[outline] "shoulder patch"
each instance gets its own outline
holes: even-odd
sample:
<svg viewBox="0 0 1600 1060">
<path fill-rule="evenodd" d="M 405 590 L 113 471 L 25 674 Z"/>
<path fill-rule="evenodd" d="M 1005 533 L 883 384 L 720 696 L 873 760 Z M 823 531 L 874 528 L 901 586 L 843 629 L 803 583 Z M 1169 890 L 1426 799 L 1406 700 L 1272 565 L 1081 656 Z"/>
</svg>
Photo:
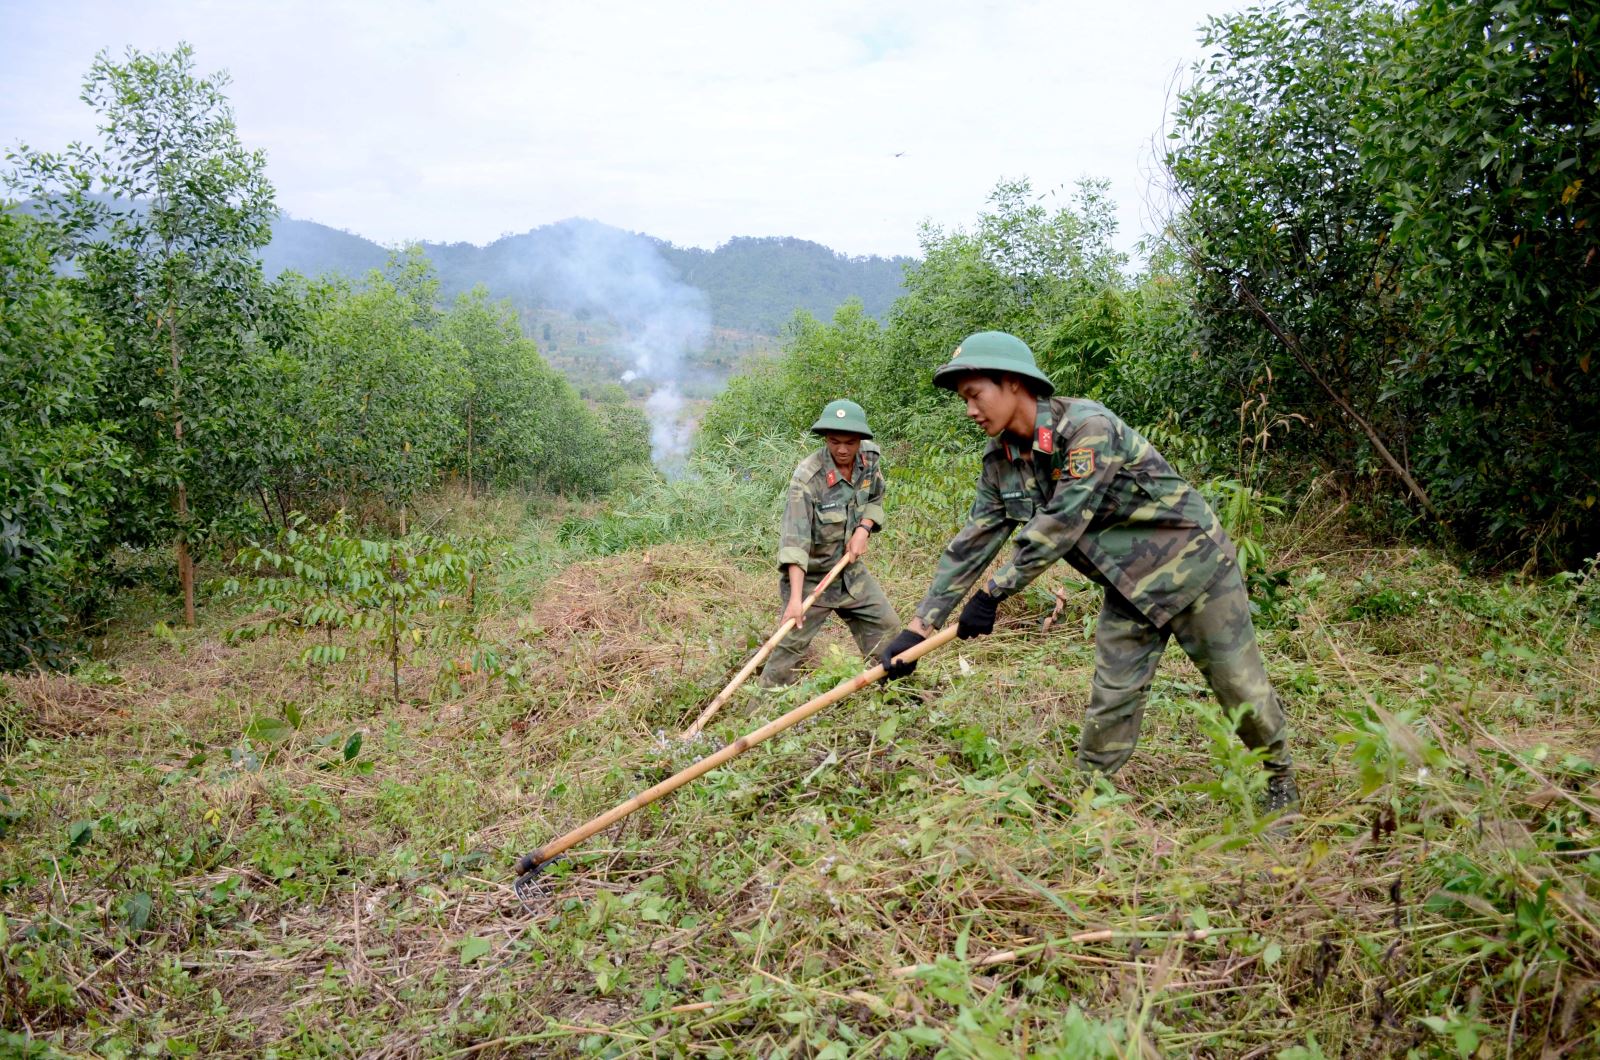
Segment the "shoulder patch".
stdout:
<svg viewBox="0 0 1600 1060">
<path fill-rule="evenodd" d="M 1067 459 L 1067 471 L 1072 478 L 1079 479 L 1091 476 L 1095 469 L 1095 450 L 1088 447 L 1070 449 Z"/>
<path fill-rule="evenodd" d="M 808 480 L 816 476 L 832 463 L 825 448 L 813 452 L 803 459 L 796 469 L 796 476 Z"/>
</svg>

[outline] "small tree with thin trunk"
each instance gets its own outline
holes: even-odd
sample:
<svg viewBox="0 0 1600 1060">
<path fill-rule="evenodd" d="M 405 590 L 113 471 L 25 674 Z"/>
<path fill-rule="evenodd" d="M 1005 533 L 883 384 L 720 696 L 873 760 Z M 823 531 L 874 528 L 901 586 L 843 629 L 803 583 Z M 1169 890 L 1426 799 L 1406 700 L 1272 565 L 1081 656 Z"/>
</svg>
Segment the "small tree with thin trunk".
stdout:
<svg viewBox="0 0 1600 1060">
<path fill-rule="evenodd" d="M 186 623 L 194 620 L 193 548 L 237 511 L 241 495 L 254 481 L 253 446 L 241 443 L 253 421 L 252 369 L 246 340 L 265 286 L 255 251 L 269 242 L 275 209 L 263 153 L 242 147 L 225 94 L 226 74 L 197 75 L 190 47 L 181 44 L 170 53 L 128 51 L 122 63 L 100 53 L 85 80 L 82 98 L 100 115 L 100 145 L 74 144 L 58 155 L 22 148 L 11 154 L 10 184 L 32 199 L 37 212 L 54 223 L 62 257 L 71 263 L 116 352 L 106 381 L 105 410 L 120 421 L 136 456 L 136 476 L 119 513 L 123 540 L 135 545 L 165 539 L 174 542 Z"/>
</svg>

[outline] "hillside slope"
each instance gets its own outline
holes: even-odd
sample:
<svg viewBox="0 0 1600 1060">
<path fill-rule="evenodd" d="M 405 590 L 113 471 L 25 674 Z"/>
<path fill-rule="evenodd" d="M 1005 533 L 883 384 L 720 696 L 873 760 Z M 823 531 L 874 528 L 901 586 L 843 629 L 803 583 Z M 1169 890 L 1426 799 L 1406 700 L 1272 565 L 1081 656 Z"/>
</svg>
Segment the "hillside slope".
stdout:
<svg viewBox="0 0 1600 1060">
<path fill-rule="evenodd" d="M 5 729 L 3 1026 L 77 1054 L 475 1056 L 596 1055 L 1177 1056 L 1537 1055 L 1593 1055 L 1600 1046 L 1600 773 L 1591 753 L 1600 737 L 1600 621 L 1583 586 L 1485 582 L 1417 549 L 1376 549 L 1328 533 L 1325 511 L 1308 509 L 1273 530 L 1274 558 L 1287 577 L 1260 619 L 1265 654 L 1290 712 L 1308 813 L 1288 834 L 1262 832 L 1251 810 L 1258 778 L 1186 660 L 1171 652 L 1157 679 L 1141 750 L 1113 783 L 1085 784 L 1071 764 L 1098 597 L 1064 579 L 1054 630 L 1040 631 L 1057 600 L 1043 587 L 1007 605 L 997 635 L 944 650 L 904 684 L 862 692 L 571 851 L 527 907 L 510 892 L 512 860 L 863 666 L 836 625 L 805 685 L 780 694 L 741 694 L 693 747 L 673 738 L 774 623 L 775 581 L 768 554 L 781 487 L 760 474 L 711 474 L 631 491 L 603 510 L 461 500 L 425 517 L 496 539 L 518 559 L 484 580 L 472 626 L 495 668 L 473 671 L 474 648 L 440 644 L 407 656 L 400 702 L 359 635 L 343 664 L 301 663 L 306 640 L 228 636 L 260 618 L 218 603 L 193 632 L 125 622 L 100 660 L 74 675 L 13 678 Z M 944 529 L 897 510 L 867 559 L 903 611 L 916 601 Z"/>
</svg>

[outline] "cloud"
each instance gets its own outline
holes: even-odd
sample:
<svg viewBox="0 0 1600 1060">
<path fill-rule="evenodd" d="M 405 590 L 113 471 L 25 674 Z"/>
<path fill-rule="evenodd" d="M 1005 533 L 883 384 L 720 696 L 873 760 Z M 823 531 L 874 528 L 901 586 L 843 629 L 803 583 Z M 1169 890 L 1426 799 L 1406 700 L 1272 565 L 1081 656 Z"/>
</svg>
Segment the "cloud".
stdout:
<svg viewBox="0 0 1600 1060">
<path fill-rule="evenodd" d="M 1210 5 L 1177 0 L 1111 5 L 1063 3 L 715 3 L 706 5 L 509 3 L 444 5 L 417 0 L 357 4 L 146 2 L 43 5 L 7 0 L 0 54 L 0 136 L 50 147 L 93 134 L 92 116 L 76 100 L 78 82 L 99 47 L 169 48 L 181 38 L 193 43 L 202 69 L 229 68 L 241 134 L 266 150 L 281 204 L 293 213 L 388 241 L 419 237 L 480 242 L 570 216 L 590 216 L 690 245 L 713 246 L 734 235 L 795 234 L 853 253 L 914 253 L 919 222 L 968 223 L 998 178 L 1026 176 L 1044 188 L 1091 176 L 1111 179 L 1129 241 L 1137 236 L 1145 187 L 1139 161 L 1163 123 L 1172 76 L 1200 55 L 1195 30 Z"/>
</svg>

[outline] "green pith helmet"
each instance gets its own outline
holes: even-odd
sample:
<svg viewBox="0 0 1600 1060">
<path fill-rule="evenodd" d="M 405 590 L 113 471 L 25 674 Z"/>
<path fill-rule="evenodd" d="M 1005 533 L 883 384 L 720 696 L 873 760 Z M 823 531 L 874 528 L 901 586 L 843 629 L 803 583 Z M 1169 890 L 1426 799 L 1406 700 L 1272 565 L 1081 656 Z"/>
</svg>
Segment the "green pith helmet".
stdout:
<svg viewBox="0 0 1600 1060">
<path fill-rule="evenodd" d="M 869 439 L 873 437 L 864 412 L 860 405 L 847 399 L 839 399 L 831 402 L 825 406 L 817 421 L 811 428 L 812 433 L 821 435 L 835 433 L 850 433 L 857 434 Z"/>
<path fill-rule="evenodd" d="M 1011 373 L 1032 380 L 1041 397 L 1050 397 L 1055 390 L 1053 382 L 1037 368 L 1033 352 L 1021 339 L 1007 333 L 996 331 L 986 331 L 972 334 L 956 348 L 949 362 L 935 371 L 932 382 L 937 386 L 954 391 L 964 373 L 977 371 L 990 372 L 995 371 Z"/>
</svg>

